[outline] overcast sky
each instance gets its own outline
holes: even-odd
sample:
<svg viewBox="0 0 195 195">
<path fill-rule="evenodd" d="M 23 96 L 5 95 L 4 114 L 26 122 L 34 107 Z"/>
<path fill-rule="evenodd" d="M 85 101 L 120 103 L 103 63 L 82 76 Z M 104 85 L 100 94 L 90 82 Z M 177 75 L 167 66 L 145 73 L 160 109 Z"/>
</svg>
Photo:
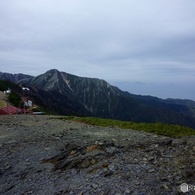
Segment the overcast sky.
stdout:
<svg viewBox="0 0 195 195">
<path fill-rule="evenodd" d="M 80 76 L 100 78 L 105 80 L 112 84 L 116 85 L 123 90 L 138 94 L 152 95 L 164 98 L 182 98 L 195 100 L 195 0 L 163 0 L 163 1 L 151 0 L 80 0 L 0 0 L 0 72 L 23 73 L 36 76 L 54 68 L 69 73 Z"/>
</svg>

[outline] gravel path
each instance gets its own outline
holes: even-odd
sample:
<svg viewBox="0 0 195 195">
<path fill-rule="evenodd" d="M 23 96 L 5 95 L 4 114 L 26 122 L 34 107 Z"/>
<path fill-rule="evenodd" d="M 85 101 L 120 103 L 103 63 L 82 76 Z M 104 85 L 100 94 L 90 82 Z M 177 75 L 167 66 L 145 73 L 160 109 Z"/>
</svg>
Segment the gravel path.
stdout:
<svg viewBox="0 0 195 195">
<path fill-rule="evenodd" d="M 178 189 L 181 184 L 184 183 L 195 185 L 195 136 L 176 139 L 128 129 L 123 129 L 108 127 L 100 127 L 64 120 L 53 119 L 48 116 L 18 115 L 11 116 L 0 116 L 0 194 L 10 195 L 43 194 L 51 195 L 74 194 L 86 195 L 89 194 L 119 194 L 143 195 L 170 194 L 181 194 Z M 195 192 L 191 191 L 186 194 L 192 194 Z"/>
</svg>

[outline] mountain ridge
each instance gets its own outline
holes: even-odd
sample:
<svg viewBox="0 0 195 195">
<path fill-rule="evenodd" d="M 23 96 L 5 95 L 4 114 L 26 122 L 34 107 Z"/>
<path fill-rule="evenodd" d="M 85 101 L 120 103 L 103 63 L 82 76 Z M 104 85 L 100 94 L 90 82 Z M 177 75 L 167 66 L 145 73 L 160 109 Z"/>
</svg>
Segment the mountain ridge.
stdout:
<svg viewBox="0 0 195 195">
<path fill-rule="evenodd" d="M 37 102 L 41 102 L 47 107 L 56 113 L 64 115 L 69 114 L 67 115 L 92 116 L 139 122 L 159 122 L 183 125 L 195 128 L 195 102 L 191 100 L 175 100 L 171 99 L 163 100 L 163 99 L 151 96 L 141 96 L 122 91 L 118 88 L 101 79 L 76 76 L 65 72 L 61 72 L 56 69 L 52 69 L 44 73 L 35 77 L 27 75 L 28 76 L 23 75 L 22 79 L 14 80 L 17 84 L 31 88 L 31 92 L 29 92 Z M 6 77 L 4 72 L 4 77 L 2 77 L 0 73 L 0 80 Z M 12 78 L 10 75 L 7 78 Z M 21 78 L 15 76 L 14 78 Z"/>
</svg>

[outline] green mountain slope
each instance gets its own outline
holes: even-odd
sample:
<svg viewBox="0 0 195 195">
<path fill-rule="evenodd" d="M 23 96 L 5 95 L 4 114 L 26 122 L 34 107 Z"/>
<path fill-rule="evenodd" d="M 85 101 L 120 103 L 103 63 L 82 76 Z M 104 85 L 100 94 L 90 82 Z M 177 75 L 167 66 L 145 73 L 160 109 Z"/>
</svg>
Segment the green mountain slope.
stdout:
<svg viewBox="0 0 195 195">
<path fill-rule="evenodd" d="M 111 85 L 103 80 L 95 78 L 80 77 L 56 70 L 57 69 L 52 69 L 36 77 L 28 77 L 17 81 L 23 86 L 29 87 L 31 89 L 28 93 L 38 104 L 57 114 L 68 115 L 88 116 L 92 116 L 138 122 L 153 123 L 159 122 L 173 124 L 177 124 L 190 127 L 195 128 L 194 105 L 194 101 L 184 100 L 165 100 L 150 96 L 143 96 L 131 94 L 127 92 L 122 91 L 116 87 Z"/>
</svg>

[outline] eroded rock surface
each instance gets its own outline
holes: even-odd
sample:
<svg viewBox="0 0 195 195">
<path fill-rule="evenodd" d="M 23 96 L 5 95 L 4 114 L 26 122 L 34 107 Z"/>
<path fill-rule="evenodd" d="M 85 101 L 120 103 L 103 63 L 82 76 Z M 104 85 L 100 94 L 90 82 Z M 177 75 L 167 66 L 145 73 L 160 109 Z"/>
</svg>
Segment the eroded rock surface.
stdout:
<svg viewBox="0 0 195 195">
<path fill-rule="evenodd" d="M 19 115 L 15 116 L 0 116 L 0 194 L 46 194 L 50 195 L 75 194 L 130 194 L 134 195 L 153 194 L 181 194 L 178 190 L 178 186 L 183 183 L 195 185 L 195 136 L 178 139 L 171 138 L 133 130 L 108 127 L 98 127 L 75 122 L 52 119 L 48 116 L 30 116 Z M 192 191 L 187 194 L 193 194 Z"/>
</svg>

